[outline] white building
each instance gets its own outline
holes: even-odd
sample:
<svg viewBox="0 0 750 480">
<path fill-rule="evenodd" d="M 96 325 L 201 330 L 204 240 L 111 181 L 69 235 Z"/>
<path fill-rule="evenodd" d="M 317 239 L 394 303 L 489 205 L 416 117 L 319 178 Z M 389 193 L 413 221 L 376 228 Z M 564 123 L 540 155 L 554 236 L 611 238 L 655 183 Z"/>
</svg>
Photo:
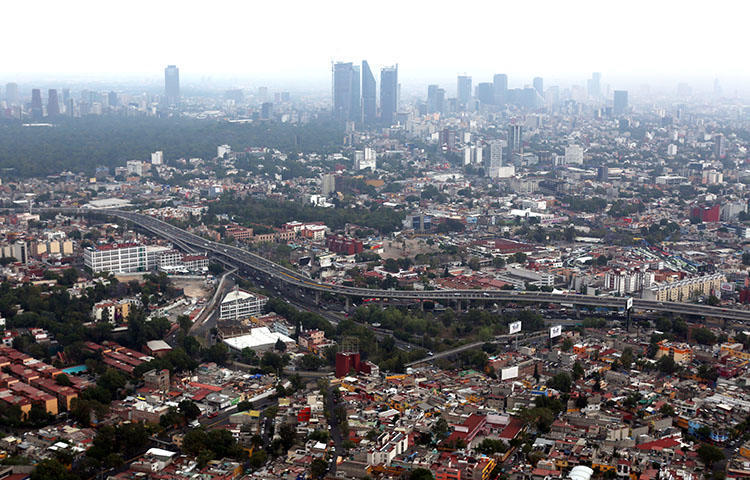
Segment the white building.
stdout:
<svg viewBox="0 0 750 480">
<path fill-rule="evenodd" d="M 143 165 L 141 161 L 137 160 L 130 160 L 126 162 L 126 166 L 128 174 L 142 176 L 143 174 Z"/>
<path fill-rule="evenodd" d="M 632 272 L 614 269 L 606 272 L 604 282 L 604 288 L 620 295 L 628 294 L 640 291 L 651 286 L 654 282 L 655 275 L 651 272 L 642 272 L 638 271 Z"/>
<path fill-rule="evenodd" d="M 232 151 L 231 146 L 225 144 L 217 147 L 217 157 L 222 158 L 226 155 L 230 155 Z"/>
<path fill-rule="evenodd" d="M 677 145 L 673 144 L 669 144 L 667 148 L 667 154 L 670 156 L 676 156 L 677 152 Z"/>
<path fill-rule="evenodd" d="M 497 140 L 489 142 L 489 156 L 485 164 L 485 175 L 491 178 L 500 178 L 500 171 L 503 166 L 503 158 L 502 153 L 503 145 L 501 141 Z"/>
<path fill-rule="evenodd" d="M 376 154 L 374 149 L 367 147 L 363 151 L 355 150 L 355 170 L 361 170 L 369 168 L 373 171 L 377 170 L 376 169 Z"/>
<path fill-rule="evenodd" d="M 112 244 L 89 247 L 84 250 L 84 265 L 96 273 L 106 271 L 112 273 L 127 273 L 148 271 L 156 268 L 160 254 L 170 250 L 170 247 L 160 246 L 146 246 L 134 243 Z"/>
<path fill-rule="evenodd" d="M 568 165 L 583 165 L 583 155 L 584 151 L 582 147 L 578 145 L 570 145 L 565 148 L 565 163 Z"/>
<path fill-rule="evenodd" d="M 252 316 L 260 316 L 267 301 L 267 297 L 249 292 L 240 289 L 236 289 L 225 295 L 221 302 L 220 309 L 220 320 L 235 320 L 248 318 Z"/>
<path fill-rule="evenodd" d="M 163 151 L 156 151 L 151 154 L 151 164 L 154 165 L 162 165 L 163 163 Z"/>
</svg>

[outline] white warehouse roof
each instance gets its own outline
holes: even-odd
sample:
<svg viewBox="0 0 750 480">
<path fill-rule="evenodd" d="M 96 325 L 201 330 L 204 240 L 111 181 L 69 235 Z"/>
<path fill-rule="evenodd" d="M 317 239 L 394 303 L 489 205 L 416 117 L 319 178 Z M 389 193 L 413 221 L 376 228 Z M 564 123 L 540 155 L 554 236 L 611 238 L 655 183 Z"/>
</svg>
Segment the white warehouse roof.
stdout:
<svg viewBox="0 0 750 480">
<path fill-rule="evenodd" d="M 226 338 L 222 341 L 229 347 L 237 350 L 241 350 L 246 347 L 251 349 L 273 347 L 279 339 L 285 343 L 295 343 L 293 339 L 280 333 L 270 331 L 268 327 L 251 328 L 251 333 L 246 335 L 237 336 L 237 337 Z"/>
</svg>

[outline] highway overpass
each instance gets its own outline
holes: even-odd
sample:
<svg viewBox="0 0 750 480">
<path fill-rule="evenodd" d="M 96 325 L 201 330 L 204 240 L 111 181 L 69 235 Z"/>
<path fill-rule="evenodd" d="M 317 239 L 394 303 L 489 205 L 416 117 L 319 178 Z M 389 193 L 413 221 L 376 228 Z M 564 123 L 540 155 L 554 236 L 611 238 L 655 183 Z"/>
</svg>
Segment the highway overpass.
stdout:
<svg viewBox="0 0 750 480">
<path fill-rule="evenodd" d="M 185 248 L 195 251 L 205 251 L 230 264 L 262 273 L 270 278 L 304 289 L 355 298 L 398 299 L 420 301 L 463 301 L 478 300 L 492 302 L 545 303 L 616 309 L 625 309 L 626 298 L 618 297 L 498 290 L 387 290 L 351 287 L 330 284 L 318 281 L 241 248 L 212 241 L 186 231 L 154 217 L 124 210 L 65 209 L 45 209 L 49 211 L 78 215 L 100 215 L 122 219 Z M 744 322 L 750 321 L 750 311 L 696 304 L 633 299 L 633 309 L 727 319 Z"/>
</svg>

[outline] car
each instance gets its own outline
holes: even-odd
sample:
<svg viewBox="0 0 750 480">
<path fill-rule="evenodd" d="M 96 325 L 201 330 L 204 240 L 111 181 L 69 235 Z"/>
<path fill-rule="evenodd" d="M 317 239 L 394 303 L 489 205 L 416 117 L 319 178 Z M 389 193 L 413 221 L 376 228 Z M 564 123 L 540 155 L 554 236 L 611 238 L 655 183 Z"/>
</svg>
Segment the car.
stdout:
<svg viewBox="0 0 750 480">
<path fill-rule="evenodd" d="M 484 297 L 488 297 L 490 296 L 489 293 L 485 292 L 483 294 Z"/>
</svg>

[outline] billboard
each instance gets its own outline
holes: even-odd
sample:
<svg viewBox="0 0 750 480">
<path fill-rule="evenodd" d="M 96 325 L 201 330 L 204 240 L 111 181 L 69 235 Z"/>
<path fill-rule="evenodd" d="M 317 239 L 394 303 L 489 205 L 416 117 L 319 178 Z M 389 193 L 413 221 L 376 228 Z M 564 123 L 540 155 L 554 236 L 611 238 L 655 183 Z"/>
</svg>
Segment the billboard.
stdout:
<svg viewBox="0 0 750 480">
<path fill-rule="evenodd" d="M 626 300 L 626 310 L 631 310 L 633 306 L 633 299 L 632 297 L 628 297 Z"/>
<path fill-rule="evenodd" d="M 554 338 L 560 336 L 562 332 L 562 327 L 561 325 L 557 325 L 550 328 L 550 338 Z"/>
<path fill-rule="evenodd" d="M 521 321 L 517 321 L 509 324 L 509 332 L 510 334 L 514 334 L 520 332 L 522 328 L 522 323 Z"/>
<path fill-rule="evenodd" d="M 511 379 L 514 378 L 518 377 L 518 366 L 512 366 L 514 367 L 505 368 L 501 370 L 501 380 Z"/>
</svg>

